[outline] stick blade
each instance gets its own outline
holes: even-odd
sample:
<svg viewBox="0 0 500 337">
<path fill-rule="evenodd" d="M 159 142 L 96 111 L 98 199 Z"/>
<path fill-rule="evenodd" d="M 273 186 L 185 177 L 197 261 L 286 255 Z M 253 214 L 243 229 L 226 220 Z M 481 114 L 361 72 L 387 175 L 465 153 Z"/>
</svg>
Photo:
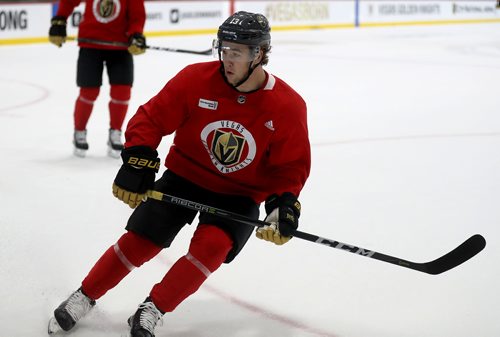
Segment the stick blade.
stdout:
<svg viewBox="0 0 500 337">
<path fill-rule="evenodd" d="M 481 234 L 475 234 L 452 251 L 433 261 L 422 264 L 422 271 L 434 275 L 440 274 L 454 268 L 472 258 L 484 249 L 486 245 L 486 240 Z"/>
</svg>

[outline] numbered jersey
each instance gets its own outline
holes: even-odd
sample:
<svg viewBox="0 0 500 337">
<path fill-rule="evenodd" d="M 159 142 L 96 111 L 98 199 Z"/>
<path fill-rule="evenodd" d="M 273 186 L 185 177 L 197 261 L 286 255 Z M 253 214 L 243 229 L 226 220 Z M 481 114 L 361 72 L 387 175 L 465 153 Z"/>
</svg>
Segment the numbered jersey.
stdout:
<svg viewBox="0 0 500 337">
<path fill-rule="evenodd" d="M 305 102 L 295 91 L 279 78 L 267 73 L 265 85 L 258 90 L 250 93 L 240 93 L 225 82 L 220 71 L 220 63 L 216 61 L 189 65 L 168 82 L 160 92 L 148 102 L 141 106 L 128 123 L 125 146 L 146 145 L 156 149 L 163 136 L 175 133 L 174 140 L 164 164 L 175 173 L 207 189 L 220 193 L 250 196 L 258 203 L 273 193 L 291 192 L 298 196 L 309 174 L 310 168 L 310 147 L 308 136 Z"/>
<path fill-rule="evenodd" d="M 129 36 L 135 33 L 142 33 L 145 22 L 145 9 L 143 0 L 85 0 L 85 9 L 83 18 L 79 25 L 78 37 L 84 39 L 89 39 L 114 42 L 128 43 Z M 73 12 L 74 8 L 80 4 L 82 0 L 61 0 L 56 15 L 66 17 L 66 18 Z M 102 49 L 125 49 L 128 47 L 120 46 L 110 46 L 80 42 L 79 45 L 83 47 Z"/>
</svg>

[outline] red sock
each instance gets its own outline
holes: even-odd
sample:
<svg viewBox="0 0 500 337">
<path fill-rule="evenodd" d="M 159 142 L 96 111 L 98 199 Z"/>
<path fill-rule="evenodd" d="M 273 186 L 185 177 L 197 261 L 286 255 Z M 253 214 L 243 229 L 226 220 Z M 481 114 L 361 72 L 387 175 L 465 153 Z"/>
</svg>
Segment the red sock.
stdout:
<svg viewBox="0 0 500 337">
<path fill-rule="evenodd" d="M 109 103 L 110 121 L 110 128 L 113 129 L 121 130 L 125 119 L 128 108 L 129 101 L 131 96 L 131 85 L 111 85 L 110 92 L 110 96 L 111 98 Z"/>
<path fill-rule="evenodd" d="M 156 306 L 163 312 L 171 312 L 183 301 L 189 296 L 198 290 L 211 273 L 218 269 L 225 260 L 228 253 L 231 250 L 233 242 L 229 235 L 219 228 L 211 225 L 200 225 L 195 232 L 191 242 L 188 254 L 180 258 L 165 275 L 162 281 L 154 286 L 150 295 Z"/>
<path fill-rule="evenodd" d="M 117 243 L 108 249 L 97 262 L 83 281 L 82 286 L 83 292 L 89 297 L 96 300 L 103 296 L 109 290 L 113 288 L 133 269 L 140 266 L 158 254 L 163 249 L 154 244 L 150 241 L 132 232 L 127 232 L 119 239 Z"/>
<path fill-rule="evenodd" d="M 74 116 L 74 122 L 75 130 L 81 131 L 85 130 L 89 119 L 92 112 L 94 103 L 98 96 L 101 87 L 80 87 L 80 93 L 75 103 Z"/>
</svg>

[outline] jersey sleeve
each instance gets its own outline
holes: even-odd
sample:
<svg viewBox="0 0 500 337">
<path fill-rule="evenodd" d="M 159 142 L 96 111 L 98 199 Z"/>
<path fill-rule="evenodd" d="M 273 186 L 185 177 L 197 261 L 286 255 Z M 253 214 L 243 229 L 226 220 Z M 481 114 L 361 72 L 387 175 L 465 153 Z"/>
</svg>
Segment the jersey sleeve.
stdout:
<svg viewBox="0 0 500 337">
<path fill-rule="evenodd" d="M 144 2 L 144 0 L 130 0 L 129 3 L 129 9 L 128 13 L 129 17 L 129 25 L 127 31 L 127 36 L 130 36 L 135 33 L 143 33 L 146 17 Z"/>
<path fill-rule="evenodd" d="M 269 195 L 276 194 L 280 195 L 285 192 L 291 192 L 298 197 L 310 173 L 311 160 L 310 141 L 309 143 L 307 120 L 307 108 L 305 103 L 300 97 L 293 104 L 289 104 L 279 121 L 280 128 L 270 145 L 268 152 L 269 174 L 267 178 L 267 184 L 269 187 Z"/>
<path fill-rule="evenodd" d="M 126 141 L 125 147 L 144 145 L 156 149 L 160 143 L 163 136 L 172 134 L 183 122 L 187 118 L 188 112 L 188 107 L 185 87 L 188 80 L 185 68 L 167 83 L 156 96 L 152 98 L 145 104 L 140 106 L 135 114 L 129 121 L 125 134 Z"/>
</svg>

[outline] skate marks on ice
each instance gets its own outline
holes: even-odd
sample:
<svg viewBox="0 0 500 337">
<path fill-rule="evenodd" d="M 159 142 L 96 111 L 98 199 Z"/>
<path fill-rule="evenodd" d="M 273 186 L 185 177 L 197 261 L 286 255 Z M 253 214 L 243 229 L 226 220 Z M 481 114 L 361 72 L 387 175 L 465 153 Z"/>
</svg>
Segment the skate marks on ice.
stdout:
<svg viewBox="0 0 500 337">
<path fill-rule="evenodd" d="M 79 321 L 76 324 L 70 331 L 64 331 L 57 323 L 57 322 L 53 316 L 48 320 L 47 331 L 49 337 L 60 337 L 64 336 L 79 337 L 96 337 L 129 336 L 129 329 L 126 318 L 129 314 L 125 311 L 119 310 L 119 312 L 110 310 L 103 310 L 96 305 L 88 314 Z"/>
<path fill-rule="evenodd" d="M 205 337 L 209 336 L 226 337 L 250 336 L 263 337 L 273 336 L 288 337 L 340 337 L 337 333 L 329 331 L 322 327 L 318 327 L 306 321 L 301 317 L 296 317 L 285 314 L 290 310 L 274 311 L 256 303 L 252 303 L 238 296 L 225 291 L 206 282 L 199 290 L 205 296 L 210 296 L 210 300 L 202 301 L 192 301 L 188 298 L 185 305 L 181 305 L 172 313 L 168 313 L 163 316 L 163 327 L 158 325 L 156 331 L 167 330 L 169 337 Z M 174 262 L 164 255 L 158 255 L 157 259 L 162 265 L 171 266 Z M 327 326 L 332 326 L 330 321 Z"/>
<path fill-rule="evenodd" d="M 258 308 L 235 303 L 225 300 L 211 299 L 209 300 L 188 300 L 185 305 L 179 307 L 175 312 L 166 314 L 163 318 L 163 325 L 158 325 L 155 331 L 156 337 L 245 337 L 249 336 L 260 337 L 278 336 L 283 337 L 340 337 L 338 335 L 310 328 L 304 328 L 305 324 L 301 322 L 299 318 L 295 320 L 271 314 L 261 314 Z M 76 325 L 70 332 L 56 331 L 49 336 L 54 337 L 65 336 L 80 337 L 131 337 L 127 319 L 133 309 L 128 313 L 122 310 L 112 312 L 112 309 L 100 309 L 96 307 L 87 316 L 80 321 Z M 206 290 L 204 285 L 201 291 Z"/>
</svg>

